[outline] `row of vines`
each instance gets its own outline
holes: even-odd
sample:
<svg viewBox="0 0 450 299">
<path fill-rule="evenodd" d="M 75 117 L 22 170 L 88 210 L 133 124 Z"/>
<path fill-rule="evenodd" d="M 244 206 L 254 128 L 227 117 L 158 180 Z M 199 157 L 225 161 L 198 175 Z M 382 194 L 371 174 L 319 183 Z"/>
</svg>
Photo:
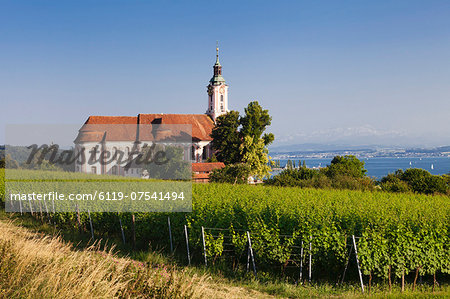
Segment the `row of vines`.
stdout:
<svg viewBox="0 0 450 299">
<path fill-rule="evenodd" d="M 203 252 L 201 227 L 222 228 L 232 232 L 230 241 L 238 255 L 245 255 L 246 237 L 244 232 L 248 230 L 252 237 L 252 244 L 259 269 L 281 269 L 297 252 L 301 242 L 312 243 L 313 267 L 317 278 L 329 279 L 340 273 L 347 263 L 349 246 L 348 241 L 351 235 L 359 236 L 358 247 L 361 268 L 366 276 L 388 279 L 414 273 L 422 275 L 450 274 L 450 198 L 445 196 L 431 196 L 411 194 L 394 194 L 383 192 L 372 192 L 291 188 L 217 184 L 194 184 L 192 188 L 193 196 L 193 213 L 134 213 L 137 246 L 144 248 L 159 246 L 168 246 L 167 219 L 169 215 L 176 249 L 184 248 L 184 224 L 188 227 L 192 255 L 200 262 Z M 117 213 L 91 213 L 95 232 L 103 237 L 116 236 L 121 233 Z M 215 235 L 207 231 L 205 240 L 208 257 L 219 260 L 224 253 L 226 235 L 220 232 Z M 76 213 L 56 213 L 53 218 L 59 225 L 77 227 Z M 120 217 L 128 238 L 130 238 L 132 215 L 124 212 Z M 82 223 L 89 223 L 88 213 L 82 213 Z"/>
</svg>

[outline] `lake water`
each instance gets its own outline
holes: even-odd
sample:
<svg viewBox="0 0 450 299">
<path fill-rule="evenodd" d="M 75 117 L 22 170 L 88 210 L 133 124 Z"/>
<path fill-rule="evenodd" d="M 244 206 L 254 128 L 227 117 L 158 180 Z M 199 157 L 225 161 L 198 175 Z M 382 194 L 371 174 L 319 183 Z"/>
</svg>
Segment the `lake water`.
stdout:
<svg viewBox="0 0 450 299">
<path fill-rule="evenodd" d="M 427 170 L 432 174 L 438 175 L 450 173 L 450 157 L 438 157 L 416 158 L 383 158 L 369 158 L 359 159 L 365 162 L 365 168 L 367 171 L 367 175 L 373 177 L 380 178 L 396 171 L 397 169 L 420 168 Z M 301 161 L 305 160 L 307 168 L 318 167 L 325 167 L 331 163 L 332 158 L 327 159 L 300 159 Z M 281 166 L 284 167 L 288 160 L 280 160 Z M 299 159 L 295 159 L 296 165 Z"/>
</svg>

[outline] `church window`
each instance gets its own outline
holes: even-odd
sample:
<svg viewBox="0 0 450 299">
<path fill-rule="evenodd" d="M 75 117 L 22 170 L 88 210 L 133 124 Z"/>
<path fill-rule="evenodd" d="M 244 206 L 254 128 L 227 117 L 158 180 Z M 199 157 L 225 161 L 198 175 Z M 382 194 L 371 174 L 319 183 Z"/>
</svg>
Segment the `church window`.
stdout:
<svg viewBox="0 0 450 299">
<path fill-rule="evenodd" d="M 112 173 L 113 175 L 117 175 L 117 166 L 113 166 L 112 169 Z"/>
<path fill-rule="evenodd" d="M 224 98 L 223 94 L 222 96 L 221 94 L 221 102 L 223 102 Z"/>
<path fill-rule="evenodd" d="M 90 152 L 91 156 L 94 161 L 97 159 L 97 145 L 95 148 L 94 146 Z"/>
<path fill-rule="evenodd" d="M 195 160 L 195 148 L 193 145 L 191 148 L 191 160 Z"/>
<path fill-rule="evenodd" d="M 202 159 L 205 160 L 207 159 L 207 149 L 205 146 L 203 149 L 202 155 Z"/>
<path fill-rule="evenodd" d="M 92 166 L 91 169 L 91 173 L 96 174 L 97 174 L 97 168 L 94 166 Z"/>
</svg>

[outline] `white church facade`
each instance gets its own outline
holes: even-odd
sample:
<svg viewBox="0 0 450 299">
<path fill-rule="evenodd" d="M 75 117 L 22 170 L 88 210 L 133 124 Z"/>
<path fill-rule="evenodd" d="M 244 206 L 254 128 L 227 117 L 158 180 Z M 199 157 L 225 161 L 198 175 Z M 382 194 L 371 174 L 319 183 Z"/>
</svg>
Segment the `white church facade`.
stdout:
<svg viewBox="0 0 450 299">
<path fill-rule="evenodd" d="M 204 162 L 213 155 L 211 144 L 211 134 L 217 117 L 228 112 L 228 86 L 222 76 L 222 67 L 219 61 L 219 49 L 216 47 L 216 61 L 213 67 L 213 75 L 207 87 L 207 108 L 205 114 L 139 114 L 135 116 L 90 116 L 81 128 L 75 141 L 75 155 L 84 150 L 86 158 L 75 166 L 75 171 L 84 173 L 105 174 L 139 177 L 143 174 L 139 168 L 127 168 L 121 163 L 104 163 L 89 161 L 92 152 L 96 149 L 94 155 L 103 151 L 113 154 L 117 152 L 128 154 L 136 151 L 136 139 L 150 144 L 168 132 L 161 131 L 149 133 L 140 132 L 139 128 L 155 126 L 179 126 L 188 125 L 191 129 L 192 141 L 189 148 L 184 151 L 184 160 L 196 163 Z"/>
</svg>

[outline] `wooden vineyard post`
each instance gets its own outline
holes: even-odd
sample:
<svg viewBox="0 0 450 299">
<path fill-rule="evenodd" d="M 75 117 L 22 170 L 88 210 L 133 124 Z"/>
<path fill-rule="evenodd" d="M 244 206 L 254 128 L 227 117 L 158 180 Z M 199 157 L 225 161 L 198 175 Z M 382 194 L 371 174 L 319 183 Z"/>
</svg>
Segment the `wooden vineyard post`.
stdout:
<svg viewBox="0 0 450 299">
<path fill-rule="evenodd" d="M 310 236 L 309 251 L 309 270 L 308 268 L 309 272 L 309 276 L 308 278 L 309 282 L 311 282 L 312 274 L 312 236 Z"/>
<path fill-rule="evenodd" d="M 249 250 L 252 262 L 254 274 L 256 278 L 257 275 L 255 262 L 254 255 L 252 247 L 250 235 L 249 231 L 247 231 L 247 235 L 249 247 Z"/>
<path fill-rule="evenodd" d="M 19 204 L 20 214 L 23 215 L 23 210 L 21 200 L 19 200 Z"/>
<path fill-rule="evenodd" d="M 51 217 L 53 224 L 55 232 L 56 230 L 56 224 L 55 209 L 54 200 L 52 200 L 52 210 L 53 212 Z"/>
<path fill-rule="evenodd" d="M 352 252 L 353 248 L 353 246 L 350 246 L 347 262 L 345 267 L 341 282 L 342 285 L 343 283 L 345 278 L 346 272 L 348 267 Z"/>
<path fill-rule="evenodd" d="M 40 219 L 43 223 L 43 216 L 42 205 L 40 201 L 39 204 L 40 215 Z"/>
<path fill-rule="evenodd" d="M 119 221 L 121 232 L 123 244 L 126 244 L 124 231 L 123 228 L 122 223 L 119 212 L 117 213 L 118 215 Z"/>
<path fill-rule="evenodd" d="M 299 280 L 300 284 L 302 284 L 303 276 L 302 278 L 303 264 L 303 241 L 301 241 L 301 245 L 300 258 L 300 267 Z"/>
<path fill-rule="evenodd" d="M 168 216 L 168 225 L 169 235 L 170 247 L 170 251 L 172 255 L 173 253 L 173 243 L 172 236 L 171 227 L 170 216 Z"/>
<path fill-rule="evenodd" d="M 363 282 L 362 273 L 360 268 L 358 255 L 357 251 L 356 240 L 355 242 L 355 237 L 356 236 L 352 235 L 353 244 L 355 252 L 356 259 L 358 271 L 361 285 L 362 292 L 364 293 L 364 286 Z"/>
<path fill-rule="evenodd" d="M 48 207 L 45 200 L 44 201 L 44 205 L 46 212 L 47 217 L 50 224 L 51 224 L 51 220 L 50 215 L 48 209 Z"/>
<path fill-rule="evenodd" d="M 187 253 L 188 263 L 189 267 L 191 265 L 191 261 L 189 247 L 189 241 L 187 225 L 184 225 L 184 230 L 186 242 Z"/>
<path fill-rule="evenodd" d="M 133 250 L 136 246 L 136 242 L 135 225 L 135 215 L 133 212 L 132 217 L 132 240 Z"/>
<path fill-rule="evenodd" d="M 207 257 L 206 250 L 205 237 L 204 228 L 203 226 L 201 227 L 202 237 L 203 249 L 204 255 L 205 267 L 207 267 Z"/>
<path fill-rule="evenodd" d="M 78 207 L 78 204 L 76 204 L 76 208 L 77 220 L 79 231 L 80 235 L 82 231 L 81 223 L 80 214 Z"/>
<path fill-rule="evenodd" d="M 89 223 L 90 221 L 91 236 L 93 241 L 95 240 L 94 235 L 94 233 L 92 221 L 90 211 L 88 208 Z"/>
<path fill-rule="evenodd" d="M 31 201 L 28 201 L 29 203 L 31 215 L 34 217 L 34 213 L 33 212 Z"/>
<path fill-rule="evenodd" d="M 247 273 L 249 271 L 250 259 L 250 247 L 248 247 L 247 254 L 247 265 L 246 269 Z"/>
</svg>

